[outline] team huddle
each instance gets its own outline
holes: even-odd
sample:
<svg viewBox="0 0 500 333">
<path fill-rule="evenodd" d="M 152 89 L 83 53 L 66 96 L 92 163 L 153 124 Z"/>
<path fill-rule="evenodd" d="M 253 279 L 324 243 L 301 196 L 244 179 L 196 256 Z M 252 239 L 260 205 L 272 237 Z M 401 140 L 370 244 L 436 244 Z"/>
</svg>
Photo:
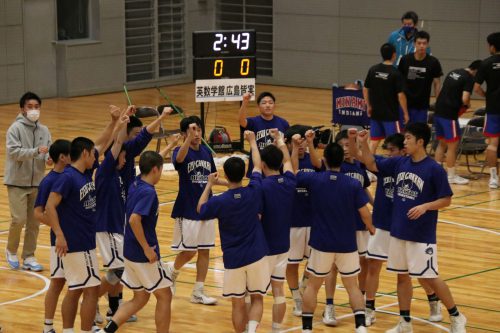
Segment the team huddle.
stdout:
<svg viewBox="0 0 500 333">
<path fill-rule="evenodd" d="M 419 30 L 415 35 L 415 52 L 405 55 L 388 42 L 379 49 L 384 62 L 370 68 L 362 90 L 371 122 L 369 131 L 351 128 L 342 130 L 320 152 L 312 126 L 300 124 L 292 125 L 275 114 L 275 98 L 271 92 L 263 92 L 256 99 L 260 114 L 254 117 L 246 117 L 251 95 L 245 93 L 239 112 L 239 125 L 245 129 L 244 137 L 252 150 L 248 165 L 239 157 L 228 157 L 219 173 L 210 150 L 202 141 L 202 122 L 197 116 L 182 117 L 179 134 L 160 152 L 144 151 L 166 117 L 174 111 L 165 106 L 159 117 L 145 127 L 135 115 L 135 106 L 110 108 L 110 120 L 96 140 L 80 136 L 71 141 L 57 140 L 33 153 L 45 167 L 45 155 L 49 155 L 53 168 L 40 183 L 35 203 L 34 218 L 51 228 L 50 285 L 46 295 L 44 333 L 55 333 L 53 320 L 60 294 L 67 283 L 67 290 L 61 307 L 64 333 L 72 333 L 80 301 L 81 332 L 115 333 L 126 321 L 137 321 L 137 314 L 148 302 L 152 293 L 156 299 L 155 321 L 157 333 L 169 333 L 176 282 L 182 268 L 196 256 L 196 278 L 190 300 L 194 304 L 215 305 L 218 299 L 205 294 L 204 285 L 208 270 L 210 249 L 215 247 L 217 225 L 223 254 L 224 274 L 222 295 L 232 301 L 232 321 L 235 332 L 256 333 L 262 319 L 266 294 L 272 293 L 272 330 L 279 333 L 286 314 L 285 280 L 293 298 L 292 315 L 302 318 L 302 333 L 313 332 L 313 317 L 320 288 L 325 285 L 326 305 L 321 319 L 326 326 L 337 326 L 334 299 L 338 274 L 348 294 L 357 333 L 367 332 L 367 327 L 377 324 L 375 300 L 383 262 L 387 262 L 387 270 L 397 273 L 397 287 L 400 315 L 397 325 L 385 332 L 394 333 L 411 332 L 412 277 L 417 279 L 427 294 L 431 321 L 442 321 L 441 304 L 448 310 L 451 333 L 466 332 L 466 317 L 458 310 L 448 285 L 439 277 L 436 232 L 439 210 L 450 205 L 453 193 L 450 184 L 462 185 L 469 182 L 455 173 L 456 150 L 460 134 L 459 117 L 468 105 L 473 90 L 486 97 L 485 135 L 491 138 L 486 155 L 490 168 L 489 188 L 498 188 L 497 153 L 500 128 L 500 32 L 487 36 L 492 57 L 450 72 L 441 87 L 439 77 L 443 74 L 439 61 L 428 53 L 429 34 Z M 161 179 L 165 158 L 169 153 L 178 176 L 179 190 L 172 211 L 174 230 L 171 247 L 177 254 L 174 262 L 163 262 L 156 230 L 160 205 L 155 187 Z M 434 127 L 439 143 L 434 160 L 428 156 L 426 149 L 432 137 L 427 114 L 432 86 L 437 96 Z M 32 92 L 21 97 L 21 108 L 31 105 L 39 109 L 42 100 Z M 98 308 L 98 301 L 103 295 L 108 297 L 107 323 L 102 329 L 96 325 L 104 322 Z M 374 173 L 377 182 L 374 196 L 367 190 L 371 183 L 369 173 Z M 132 300 L 122 301 L 123 285 L 133 291 Z M 381 141 L 388 156 L 375 154 Z M 97 249 L 106 273 L 100 276 Z M 301 279 L 298 266 L 307 260 Z M 224 188 L 224 192 L 214 196 L 214 187 Z M 138 156 L 140 174 L 136 175 L 135 160 Z M 439 164 L 446 161 L 447 171 Z M 486 92 L 480 85 L 487 83 Z"/>
</svg>

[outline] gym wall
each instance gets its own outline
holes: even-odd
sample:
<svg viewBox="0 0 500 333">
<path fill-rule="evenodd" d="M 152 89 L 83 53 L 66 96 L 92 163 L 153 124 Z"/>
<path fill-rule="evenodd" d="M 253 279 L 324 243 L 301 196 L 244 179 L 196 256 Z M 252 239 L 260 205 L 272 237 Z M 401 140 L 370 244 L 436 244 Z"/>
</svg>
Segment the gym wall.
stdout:
<svg viewBox="0 0 500 333">
<path fill-rule="evenodd" d="M 415 10 L 424 22 L 424 29 L 430 32 L 432 53 L 442 62 L 444 72 L 467 65 L 472 59 L 488 57 L 485 38 L 491 32 L 500 30 L 500 0 L 421 0 L 417 2 L 404 0 L 273 0 L 273 77 L 258 77 L 258 82 L 271 84 L 327 88 L 333 83 L 345 83 L 364 78 L 369 67 L 381 60 L 378 54 L 379 46 L 386 41 L 390 32 L 400 27 L 400 17 L 406 10 Z M 67 41 L 56 41 L 57 23 L 56 0 L 0 0 L 0 103 L 16 102 L 25 90 L 32 90 L 44 97 L 87 95 L 121 90 L 126 79 L 125 0 L 91 0 L 95 32 L 91 39 L 85 42 Z M 185 74 L 127 83 L 131 89 L 159 85 L 191 82 L 192 73 L 191 42 L 191 31 L 215 29 L 216 0 L 184 0 Z M 269 0 L 233 0 L 237 3 L 267 2 Z"/>
</svg>

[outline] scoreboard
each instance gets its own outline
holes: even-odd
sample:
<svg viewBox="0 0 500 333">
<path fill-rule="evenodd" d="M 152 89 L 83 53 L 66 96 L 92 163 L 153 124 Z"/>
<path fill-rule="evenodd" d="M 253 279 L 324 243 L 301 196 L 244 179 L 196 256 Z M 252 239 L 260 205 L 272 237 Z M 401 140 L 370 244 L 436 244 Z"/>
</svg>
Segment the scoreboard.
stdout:
<svg viewBox="0 0 500 333">
<path fill-rule="evenodd" d="M 241 100 L 244 93 L 249 92 L 255 95 L 256 61 L 255 55 L 256 51 L 256 35 L 255 30 L 225 30 L 223 31 L 203 31 L 193 32 L 193 78 L 195 82 L 195 90 L 196 102 L 237 101 Z"/>
</svg>

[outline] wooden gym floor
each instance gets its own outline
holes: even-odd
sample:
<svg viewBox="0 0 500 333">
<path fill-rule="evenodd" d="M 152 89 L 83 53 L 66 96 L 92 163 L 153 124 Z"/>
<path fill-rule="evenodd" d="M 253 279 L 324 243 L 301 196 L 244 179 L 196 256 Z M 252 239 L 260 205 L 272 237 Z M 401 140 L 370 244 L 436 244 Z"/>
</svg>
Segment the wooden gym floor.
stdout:
<svg viewBox="0 0 500 333">
<path fill-rule="evenodd" d="M 438 227 L 439 265 L 441 276 L 448 282 L 459 308 L 468 317 L 467 332 L 500 332 L 500 288 L 498 284 L 500 277 L 500 191 L 487 189 L 487 175 L 483 176 L 465 186 L 453 185 L 454 194 L 452 206 L 441 211 Z M 219 298 L 218 306 L 193 305 L 188 301 L 195 277 L 194 261 L 183 269 L 178 280 L 177 293 L 173 302 L 171 332 L 232 332 L 230 301 L 221 298 L 223 275 L 222 255 L 218 238 L 217 246 L 211 253 L 210 268 L 206 283 L 206 293 Z M 48 286 L 48 269 L 39 274 L 8 269 L 2 249 L 0 263 L 0 322 L 6 332 L 41 332 L 44 318 L 44 293 Z M 84 97 L 49 99 L 43 101 L 41 121 L 50 128 L 53 140 L 60 138 L 71 139 L 77 136 L 95 138 L 108 120 L 108 104 L 126 106 L 126 98 L 122 92 Z M 277 99 L 276 113 L 285 118 L 292 124 L 328 125 L 331 118 L 331 91 L 327 89 L 309 89 L 259 85 L 256 92 L 272 91 Z M 175 253 L 169 249 L 174 225 L 170 213 L 178 190 L 177 173 L 166 172 L 157 187 L 161 207 L 158 229 L 163 261 L 174 260 Z M 369 332 L 384 332 L 398 321 L 395 276 L 383 270 L 376 308 L 382 311 L 377 314 L 377 322 Z M 315 314 L 315 332 L 353 332 L 354 325 L 345 290 L 339 284 L 335 300 L 339 324 L 337 328 L 327 328 L 320 323 L 324 304 L 324 291 L 320 290 L 318 307 Z M 415 332 L 448 332 L 449 324 L 445 308 L 443 323 L 431 323 L 427 321 L 428 307 L 425 294 L 420 286 L 415 282 L 412 312 Z M 238 137 L 238 102 L 210 104 L 207 121 L 207 133 L 217 124 L 225 126 L 234 138 Z M 172 102 L 183 107 L 186 114 L 199 114 L 199 106 L 194 103 L 194 88 L 192 84 L 163 87 Z M 153 299 L 138 315 L 138 322 L 124 325 L 120 332 L 154 332 L 154 303 Z M 5 247 L 10 219 L 6 189 L 3 185 L 0 189 L 0 248 Z M 155 89 L 130 91 L 132 101 L 136 106 L 164 104 L 163 100 Z M 5 132 L 18 113 L 19 105 L 0 105 L 0 137 L 5 138 Z M 43 225 L 40 230 L 37 257 L 45 267 L 49 268 L 49 229 Z M 289 297 L 282 332 L 301 332 L 301 319 L 291 315 L 292 301 Z M 264 315 L 259 332 L 269 332 L 271 327 L 271 315 L 272 297 L 266 297 Z M 179 118 L 173 115 L 163 123 L 167 129 L 178 128 Z M 5 146 L 2 140 L 0 147 L 0 168 L 2 175 L 5 158 Z M 55 319 L 56 331 L 62 332 L 61 316 L 58 308 Z M 102 314 L 106 311 L 107 301 L 103 298 L 100 302 Z M 258 115 L 257 108 L 252 102 L 249 115 Z M 467 175 L 466 168 L 459 166 L 459 174 Z M 130 292 L 125 289 L 125 299 L 130 298 Z M 79 318 L 74 328 L 79 332 Z M 152 142 L 149 149 L 154 149 L 156 143 Z M 474 106 L 482 105 L 480 101 L 475 101 Z"/>
</svg>

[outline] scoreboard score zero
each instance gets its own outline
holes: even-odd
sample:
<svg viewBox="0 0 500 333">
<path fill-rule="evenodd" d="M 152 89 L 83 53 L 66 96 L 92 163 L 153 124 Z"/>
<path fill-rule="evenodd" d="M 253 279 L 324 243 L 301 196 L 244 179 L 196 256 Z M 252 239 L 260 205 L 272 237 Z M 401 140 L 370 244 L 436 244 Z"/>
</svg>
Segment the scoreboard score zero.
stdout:
<svg viewBox="0 0 500 333">
<path fill-rule="evenodd" d="M 256 50 L 256 34 L 254 30 L 227 30 L 223 31 L 203 31 L 193 32 L 193 78 L 196 83 L 195 93 L 196 97 L 196 102 L 207 102 L 241 100 L 244 93 L 249 92 L 255 94 L 256 60 L 255 56 Z"/>
</svg>

